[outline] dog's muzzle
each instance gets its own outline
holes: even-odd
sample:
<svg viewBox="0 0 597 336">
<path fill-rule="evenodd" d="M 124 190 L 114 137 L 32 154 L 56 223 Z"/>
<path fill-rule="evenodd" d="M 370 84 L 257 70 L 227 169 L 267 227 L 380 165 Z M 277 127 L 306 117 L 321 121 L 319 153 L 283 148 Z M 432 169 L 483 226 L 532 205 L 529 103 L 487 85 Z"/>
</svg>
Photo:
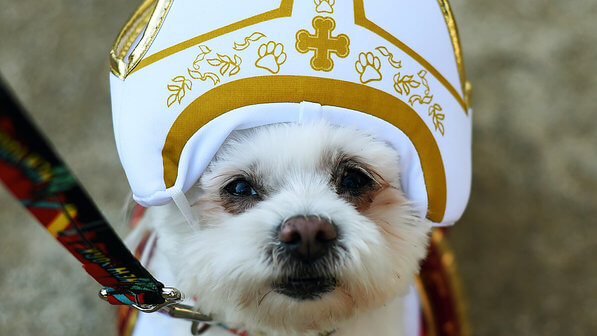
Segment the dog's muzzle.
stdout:
<svg viewBox="0 0 597 336">
<path fill-rule="evenodd" d="M 338 237 L 338 231 L 334 224 L 330 221 L 317 216 L 295 216 L 287 220 L 280 226 L 277 234 L 280 245 L 280 254 L 284 260 L 282 273 L 287 274 L 274 284 L 274 291 L 301 300 L 316 299 L 336 288 L 336 280 L 331 271 L 334 257 L 332 251 L 337 243 Z"/>
</svg>

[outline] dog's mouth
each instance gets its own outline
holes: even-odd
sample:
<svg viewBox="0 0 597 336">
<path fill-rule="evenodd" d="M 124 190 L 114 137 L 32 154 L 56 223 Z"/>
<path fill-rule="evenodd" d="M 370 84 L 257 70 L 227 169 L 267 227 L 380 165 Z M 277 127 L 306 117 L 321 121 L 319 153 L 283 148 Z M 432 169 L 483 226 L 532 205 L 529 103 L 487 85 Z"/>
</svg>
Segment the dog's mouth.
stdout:
<svg viewBox="0 0 597 336">
<path fill-rule="evenodd" d="M 275 292 L 300 300 L 313 300 L 321 298 L 325 294 L 334 290 L 336 286 L 336 279 L 332 277 L 313 277 L 309 278 L 288 278 L 283 281 L 275 283 L 273 287 Z"/>
</svg>

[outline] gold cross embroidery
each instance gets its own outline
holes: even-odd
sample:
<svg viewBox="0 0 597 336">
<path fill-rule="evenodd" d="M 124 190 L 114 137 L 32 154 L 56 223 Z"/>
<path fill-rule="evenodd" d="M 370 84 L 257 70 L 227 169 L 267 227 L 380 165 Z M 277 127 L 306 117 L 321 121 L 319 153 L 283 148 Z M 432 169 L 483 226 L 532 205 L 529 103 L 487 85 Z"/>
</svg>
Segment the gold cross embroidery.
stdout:
<svg viewBox="0 0 597 336">
<path fill-rule="evenodd" d="M 306 53 L 310 51 L 314 51 L 314 55 L 311 59 L 310 64 L 313 69 L 319 71 L 330 71 L 334 68 L 334 63 L 331 57 L 331 52 L 335 53 L 339 57 L 344 58 L 348 56 L 349 52 L 349 47 L 350 41 L 347 35 L 343 34 L 334 37 L 330 34 L 334 29 L 336 25 L 335 21 L 330 17 L 325 17 L 317 16 L 313 19 L 312 24 L 315 29 L 315 34 L 313 35 L 303 28 L 296 33 L 296 49 L 301 53 Z"/>
</svg>

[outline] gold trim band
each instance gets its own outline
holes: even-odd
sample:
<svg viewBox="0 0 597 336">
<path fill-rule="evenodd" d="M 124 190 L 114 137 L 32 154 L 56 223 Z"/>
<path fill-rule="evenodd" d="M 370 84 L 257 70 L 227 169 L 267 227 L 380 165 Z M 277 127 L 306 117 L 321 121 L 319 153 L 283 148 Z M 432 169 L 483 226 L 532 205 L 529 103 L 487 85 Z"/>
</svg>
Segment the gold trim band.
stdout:
<svg viewBox="0 0 597 336">
<path fill-rule="evenodd" d="M 420 64 L 431 73 L 434 77 L 438 79 L 454 97 L 461 106 L 466 114 L 468 115 L 468 109 L 464 99 L 445 77 L 432 65 L 420 55 L 401 41 L 368 19 L 365 14 L 364 5 L 364 0 L 354 0 L 354 8 L 355 24 L 363 27 L 375 33 L 391 43 L 406 53 Z"/>
<path fill-rule="evenodd" d="M 415 283 L 421 306 L 422 312 L 422 317 L 428 329 L 424 331 L 426 332 L 425 336 L 438 336 L 436 319 L 433 313 L 432 304 L 428 295 L 426 291 L 423 283 L 420 277 L 420 275 L 416 275 L 415 279 Z"/>
<path fill-rule="evenodd" d="M 195 37 L 172 46 L 160 51 L 145 58 L 130 72 L 133 73 L 151 64 L 171 55 L 188 48 L 199 44 L 203 42 L 228 33 L 237 30 L 259 23 L 278 18 L 287 17 L 291 16 L 293 7 L 293 0 L 282 0 L 279 8 L 271 10 L 225 26 L 204 34 L 199 35 Z"/>
<path fill-rule="evenodd" d="M 145 0 L 126 23 L 114 42 L 110 54 L 110 67 L 113 74 L 122 79 L 124 79 L 134 68 L 144 55 L 148 49 L 156 35 L 166 15 L 173 0 Z M 135 47 L 131 50 L 133 43 L 143 31 L 143 35 Z M 127 53 L 130 56 L 126 57 Z"/>
<path fill-rule="evenodd" d="M 162 152 L 165 185 L 168 188 L 174 185 L 177 177 L 180 157 L 186 143 L 197 130 L 208 122 L 227 112 L 240 107 L 256 104 L 283 102 L 313 101 L 321 104 L 346 108 L 366 113 L 386 121 L 403 131 L 413 143 L 421 162 L 428 198 L 428 219 L 440 223 L 444 216 L 447 195 L 445 171 L 441 154 L 432 133 L 418 114 L 407 104 L 389 93 L 364 85 L 340 80 L 306 76 L 272 75 L 241 79 L 218 86 L 200 96 L 185 108 L 177 118 L 168 132 Z"/>
<path fill-rule="evenodd" d="M 467 85 L 466 75 L 459 34 L 456 22 L 450 5 L 448 0 L 437 0 L 444 16 L 453 46 L 456 61 L 465 103 L 467 107 L 467 109 L 470 108 L 471 94 L 471 89 Z"/>
<path fill-rule="evenodd" d="M 449 293 L 451 293 L 453 300 L 453 306 L 457 320 L 458 325 L 460 326 L 461 336 L 467 336 L 471 335 L 471 326 L 468 317 L 468 311 L 466 303 L 466 298 L 463 291 L 461 279 L 458 270 L 453 250 L 443 230 L 439 228 L 434 228 L 431 235 L 432 244 L 436 247 L 438 256 L 440 256 L 441 269 L 444 270 L 446 277 L 445 285 Z"/>
</svg>

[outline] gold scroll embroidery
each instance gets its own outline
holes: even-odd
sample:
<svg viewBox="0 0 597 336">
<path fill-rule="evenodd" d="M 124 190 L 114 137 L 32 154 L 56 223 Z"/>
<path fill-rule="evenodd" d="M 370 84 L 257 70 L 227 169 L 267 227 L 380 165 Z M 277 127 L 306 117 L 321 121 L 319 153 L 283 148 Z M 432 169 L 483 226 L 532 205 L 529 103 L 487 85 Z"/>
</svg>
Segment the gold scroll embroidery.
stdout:
<svg viewBox="0 0 597 336">
<path fill-rule="evenodd" d="M 196 70 L 192 70 L 188 67 L 187 71 L 190 77 L 198 80 L 205 81 L 209 78 L 212 82 L 215 86 L 220 80 L 216 73 L 210 72 L 201 73 L 200 71 Z"/>
<path fill-rule="evenodd" d="M 225 26 L 200 35 L 167 48 L 149 56 L 140 61 L 139 64 L 130 72 L 132 73 L 160 60 L 178 52 L 186 49 L 214 38 L 245 27 L 277 18 L 292 16 L 293 0 L 281 0 L 280 7 L 248 18 Z"/>
<path fill-rule="evenodd" d="M 427 72 L 426 70 L 420 70 L 417 75 L 419 76 L 422 85 L 425 87 L 424 96 L 422 96 L 418 94 L 414 94 L 409 98 L 409 102 L 411 106 L 414 106 L 414 103 L 425 104 L 430 104 L 433 98 L 433 96 L 430 92 L 430 88 L 427 80 L 425 76 L 426 76 Z"/>
<path fill-rule="evenodd" d="M 168 84 L 167 87 L 169 91 L 174 92 L 167 98 L 167 106 L 170 107 L 176 100 L 180 105 L 180 103 L 186 94 L 186 90 L 192 90 L 192 82 L 184 76 L 177 76 L 172 79 L 173 84 Z"/>
<path fill-rule="evenodd" d="M 249 47 L 250 43 L 250 42 L 254 42 L 266 36 L 266 35 L 260 32 L 254 32 L 249 36 L 245 37 L 243 43 L 238 43 L 234 42 L 234 46 L 233 49 L 237 51 L 241 51 L 244 50 Z"/>
<path fill-rule="evenodd" d="M 400 69 L 402 65 L 401 66 L 401 61 L 395 61 L 394 58 L 393 54 L 390 52 L 389 52 L 387 48 L 383 46 L 380 46 L 374 49 L 378 50 L 383 56 L 385 56 L 387 59 L 389 64 L 393 67 L 397 69 Z"/>
<path fill-rule="evenodd" d="M 444 126 L 442 122 L 443 119 L 444 121 L 445 116 L 443 113 L 439 113 L 442 109 L 442 107 L 438 104 L 434 104 L 428 108 L 428 115 L 432 117 L 432 120 L 436 131 L 439 131 L 442 135 L 443 137 L 444 133 Z"/>
<path fill-rule="evenodd" d="M 411 88 L 415 88 L 419 87 L 420 83 L 414 79 L 413 80 L 413 75 L 403 75 L 399 72 L 394 75 L 394 90 L 400 94 L 410 95 Z"/>
<path fill-rule="evenodd" d="M 467 116 L 468 114 L 468 107 L 464 99 L 452 85 L 440 72 L 421 56 L 401 41 L 367 18 L 365 14 L 364 0 L 353 0 L 353 2 L 355 13 L 355 24 L 365 28 L 375 33 L 401 50 L 417 61 L 420 64 L 444 86 L 453 96 L 460 105 Z"/>
<path fill-rule="evenodd" d="M 200 52 L 195 58 L 192 64 L 192 69 L 187 67 L 187 72 L 190 78 L 182 75 L 176 76 L 172 79 L 170 84 L 167 85 L 168 90 L 172 92 L 168 97 L 166 102 L 168 107 L 170 107 L 176 102 L 180 103 L 185 96 L 187 91 L 191 91 L 193 82 L 192 79 L 204 81 L 210 79 L 215 86 L 220 80 L 219 76 L 212 72 L 199 72 L 200 64 L 212 50 L 205 45 L 198 45 Z"/>
<path fill-rule="evenodd" d="M 222 54 L 217 53 L 217 58 L 208 59 L 207 62 L 213 66 L 220 67 L 219 71 L 222 76 L 225 75 L 229 69 L 228 76 L 232 76 L 236 74 L 240 71 L 240 67 L 242 60 L 238 55 L 234 54 L 232 58 L 228 55 Z"/>
<path fill-rule="evenodd" d="M 415 102 L 422 105 L 430 105 L 428 109 L 428 115 L 431 116 L 434 127 L 442 136 L 445 134 L 445 128 L 442 121 L 445 119 L 445 115 L 441 113 L 442 109 L 441 105 L 437 103 L 433 103 L 433 95 L 427 78 L 428 70 L 422 69 L 417 73 L 418 79 L 412 74 L 403 74 L 400 72 L 396 73 L 393 78 L 393 88 L 398 94 L 406 96 L 410 105 L 414 107 Z M 361 52 L 355 66 L 357 73 L 360 75 L 359 80 L 364 84 L 376 80 L 381 80 L 382 76 L 381 68 L 378 57 L 371 52 Z M 394 56 L 385 46 L 379 46 L 374 49 L 386 58 L 390 66 L 397 69 L 402 68 L 402 60 L 394 60 Z M 416 89 L 421 87 L 425 89 L 422 93 L 414 91 Z M 378 76 L 373 70 L 379 72 Z M 374 62 L 377 57 L 378 62 Z"/>
</svg>

